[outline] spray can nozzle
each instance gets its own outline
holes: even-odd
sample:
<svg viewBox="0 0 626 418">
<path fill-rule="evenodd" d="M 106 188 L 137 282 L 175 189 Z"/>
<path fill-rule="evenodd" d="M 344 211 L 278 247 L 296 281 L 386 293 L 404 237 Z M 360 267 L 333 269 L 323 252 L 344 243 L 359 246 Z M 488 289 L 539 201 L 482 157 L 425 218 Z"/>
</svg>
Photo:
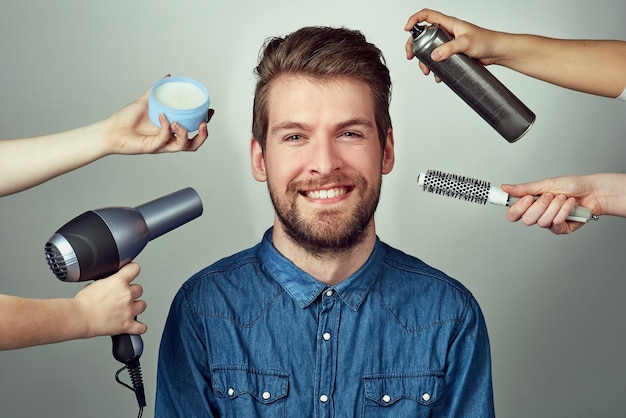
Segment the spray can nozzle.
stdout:
<svg viewBox="0 0 626 418">
<path fill-rule="evenodd" d="M 413 41 L 414 40 L 420 36 L 424 31 L 425 29 L 425 25 L 422 25 L 416 24 L 410 29 L 410 33 L 412 34 Z"/>
</svg>

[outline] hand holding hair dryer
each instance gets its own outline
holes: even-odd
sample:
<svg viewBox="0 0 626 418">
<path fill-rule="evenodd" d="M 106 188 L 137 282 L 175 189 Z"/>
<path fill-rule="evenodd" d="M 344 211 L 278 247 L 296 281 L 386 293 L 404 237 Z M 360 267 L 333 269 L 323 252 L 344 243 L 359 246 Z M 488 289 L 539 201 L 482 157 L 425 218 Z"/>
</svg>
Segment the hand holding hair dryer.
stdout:
<svg viewBox="0 0 626 418">
<path fill-rule="evenodd" d="M 71 282 L 100 279 L 112 275 L 135 258 L 150 241 L 200 216 L 203 211 L 201 199 L 193 188 L 186 188 L 136 207 L 109 207 L 85 212 L 62 226 L 45 244 L 45 257 L 50 268 L 59 280 Z M 129 370 L 137 400 L 141 408 L 146 405 L 139 363 L 139 358 L 143 351 L 143 341 L 139 335 L 120 334 L 113 337 L 113 355 L 119 361 L 125 364 Z"/>
</svg>

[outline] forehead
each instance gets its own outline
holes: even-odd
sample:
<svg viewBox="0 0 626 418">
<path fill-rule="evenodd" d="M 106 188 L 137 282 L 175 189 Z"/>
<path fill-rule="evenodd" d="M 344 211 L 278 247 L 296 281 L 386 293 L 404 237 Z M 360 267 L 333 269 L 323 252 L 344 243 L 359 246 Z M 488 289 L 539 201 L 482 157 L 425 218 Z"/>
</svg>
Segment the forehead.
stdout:
<svg viewBox="0 0 626 418">
<path fill-rule="evenodd" d="M 374 103 L 371 88 L 365 83 L 359 80 L 348 77 L 318 78 L 301 75 L 283 75 L 272 81 L 268 94 L 268 114 L 270 126 L 281 121 L 286 118 L 304 119 L 312 121 L 335 120 L 345 118 L 357 118 L 374 120 Z"/>
</svg>

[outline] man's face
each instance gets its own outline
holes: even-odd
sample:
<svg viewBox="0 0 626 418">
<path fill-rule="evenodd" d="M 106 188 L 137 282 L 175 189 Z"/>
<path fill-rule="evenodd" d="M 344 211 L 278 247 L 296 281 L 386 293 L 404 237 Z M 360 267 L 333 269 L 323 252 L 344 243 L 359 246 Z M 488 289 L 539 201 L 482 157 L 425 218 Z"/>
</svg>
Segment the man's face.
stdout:
<svg viewBox="0 0 626 418">
<path fill-rule="evenodd" d="M 371 90 L 365 83 L 345 78 L 319 80 L 301 76 L 283 76 L 273 82 L 269 92 L 268 111 L 269 119 L 265 153 L 253 138 L 251 149 L 253 172 L 258 181 L 267 181 L 271 199 L 275 208 L 278 224 L 294 241 L 313 253 L 350 249 L 364 237 L 368 228 L 373 226 L 373 217 L 379 198 L 382 176 L 392 170 L 394 160 L 392 132 L 388 132 L 385 148 L 381 149 L 376 126 Z"/>
</svg>

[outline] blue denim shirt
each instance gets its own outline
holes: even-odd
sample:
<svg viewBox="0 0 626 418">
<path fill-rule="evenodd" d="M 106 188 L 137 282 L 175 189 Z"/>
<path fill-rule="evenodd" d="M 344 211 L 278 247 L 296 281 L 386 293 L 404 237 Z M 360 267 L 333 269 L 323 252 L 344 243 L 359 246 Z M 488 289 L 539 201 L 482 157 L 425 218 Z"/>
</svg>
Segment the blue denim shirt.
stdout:
<svg viewBox="0 0 626 418">
<path fill-rule="evenodd" d="M 463 285 L 420 261 L 377 240 L 372 254 L 359 271 L 336 286 L 327 286 L 296 267 L 273 247 L 270 229 L 258 245 L 214 264 L 197 273 L 184 284 L 173 301 L 160 346 L 155 413 L 157 417 L 342 417 L 471 417 L 488 418 L 494 416 L 489 342 L 483 316 L 477 302 Z"/>
</svg>

